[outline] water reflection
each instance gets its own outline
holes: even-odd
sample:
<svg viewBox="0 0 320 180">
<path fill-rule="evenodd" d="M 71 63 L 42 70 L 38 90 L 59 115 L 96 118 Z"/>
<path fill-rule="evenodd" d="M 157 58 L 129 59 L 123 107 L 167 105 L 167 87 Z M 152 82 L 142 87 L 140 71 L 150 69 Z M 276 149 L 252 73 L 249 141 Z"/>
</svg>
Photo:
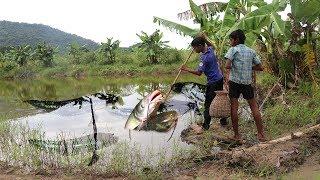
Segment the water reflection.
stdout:
<svg viewBox="0 0 320 180">
<path fill-rule="evenodd" d="M 198 113 L 198 104 L 185 93 L 178 93 L 178 91 L 168 100 L 166 104 L 162 105 L 157 113 L 160 118 L 155 118 L 153 122 L 149 122 L 138 131 L 129 131 L 123 127 L 133 109 L 144 97 L 155 89 L 159 89 L 164 92 L 168 89 L 168 85 L 172 80 L 167 81 L 163 79 L 157 79 L 164 82 L 143 82 L 131 80 L 124 82 L 118 82 L 121 80 L 107 80 L 98 78 L 91 81 L 85 80 L 78 81 L 70 80 L 44 80 L 40 83 L 36 81 L 16 82 L 4 82 L 0 81 L 0 84 L 7 88 L 0 88 L 1 97 L 5 97 L 4 102 L 8 107 L 8 109 L 4 108 L 4 112 L 12 111 L 17 112 L 19 108 L 23 111 L 32 111 L 32 113 L 21 113 L 19 122 L 26 123 L 33 129 L 39 129 L 39 124 L 41 125 L 41 129 L 45 134 L 45 141 L 38 142 L 33 140 L 39 144 L 59 144 L 60 149 L 67 147 L 67 153 L 74 152 L 72 145 L 82 147 L 78 144 L 87 144 L 91 152 L 93 152 L 92 163 L 98 159 L 96 151 L 102 147 L 111 147 L 114 142 L 123 141 L 140 144 L 142 149 L 151 147 L 165 149 L 170 149 L 172 145 L 172 141 L 167 143 L 171 136 L 175 139 L 180 139 L 180 134 L 194 118 Z M 58 138 L 62 133 L 65 142 Z M 89 139 L 86 143 L 82 139 Z M 181 142 L 184 147 L 188 145 Z M 28 105 L 30 102 L 33 106 Z"/>
</svg>

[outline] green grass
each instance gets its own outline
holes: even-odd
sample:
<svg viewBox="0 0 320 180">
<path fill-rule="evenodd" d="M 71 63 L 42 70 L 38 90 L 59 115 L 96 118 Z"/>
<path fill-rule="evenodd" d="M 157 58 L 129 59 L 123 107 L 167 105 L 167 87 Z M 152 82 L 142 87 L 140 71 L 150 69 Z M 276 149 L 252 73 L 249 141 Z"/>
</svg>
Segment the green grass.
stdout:
<svg viewBox="0 0 320 180">
<path fill-rule="evenodd" d="M 173 168 L 181 164 L 186 158 L 190 156 L 190 150 L 183 148 L 177 141 L 173 141 L 171 153 L 161 148 L 157 149 L 151 148 L 144 150 L 142 150 L 139 144 L 135 144 L 125 141 L 121 141 L 110 147 L 105 148 L 98 151 L 99 158 L 98 162 L 91 167 L 87 166 L 93 153 L 85 150 L 73 153 L 67 156 L 54 151 L 45 150 L 29 144 L 28 139 L 36 139 L 43 140 L 44 136 L 40 126 L 37 130 L 32 130 L 21 124 L 13 124 L 8 122 L 0 122 L 0 144 L 1 158 L 5 163 L 16 166 L 24 170 L 30 171 L 59 169 L 68 174 L 75 174 L 81 171 L 83 174 L 92 173 L 112 177 L 123 176 L 147 179 L 162 179 L 164 175 L 162 171 L 166 168 Z"/>
</svg>

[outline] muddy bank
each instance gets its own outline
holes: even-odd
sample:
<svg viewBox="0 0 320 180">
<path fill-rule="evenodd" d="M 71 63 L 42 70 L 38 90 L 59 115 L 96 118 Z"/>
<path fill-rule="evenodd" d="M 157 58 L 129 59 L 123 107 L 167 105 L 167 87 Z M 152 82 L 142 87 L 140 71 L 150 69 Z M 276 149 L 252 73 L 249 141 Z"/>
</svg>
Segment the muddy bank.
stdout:
<svg viewBox="0 0 320 180">
<path fill-rule="evenodd" d="M 264 143 L 258 144 L 257 142 L 247 141 L 243 144 L 238 144 L 227 138 L 229 133 L 226 131 L 222 132 L 226 129 L 219 128 L 217 125 L 211 129 L 211 133 L 196 135 L 190 128 L 185 130 L 182 134 L 182 138 L 183 140 L 196 146 L 207 146 L 207 154 L 190 160 L 193 162 L 189 169 L 180 169 L 181 174 L 177 173 L 173 174 L 184 179 L 188 179 L 196 177 L 212 177 L 220 179 L 224 178 L 241 177 L 277 177 L 281 176 L 294 178 L 295 172 L 299 170 L 303 172 L 311 172 L 315 176 L 320 175 L 320 168 L 313 168 L 316 167 L 320 167 L 320 125 L 314 126 L 281 138 Z M 310 177 L 310 174 L 306 173 L 304 174 L 306 175 L 298 177 Z M 210 140 L 212 144 L 207 144 Z"/>
</svg>

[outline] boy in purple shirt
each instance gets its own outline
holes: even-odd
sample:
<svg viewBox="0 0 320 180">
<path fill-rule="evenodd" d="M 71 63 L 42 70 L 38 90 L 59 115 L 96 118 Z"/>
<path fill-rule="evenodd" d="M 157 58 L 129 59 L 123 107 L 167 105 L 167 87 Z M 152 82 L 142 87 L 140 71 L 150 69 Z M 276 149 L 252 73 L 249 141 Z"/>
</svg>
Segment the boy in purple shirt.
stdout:
<svg viewBox="0 0 320 180">
<path fill-rule="evenodd" d="M 207 78 L 207 84 L 205 96 L 205 102 L 204 107 L 205 105 L 204 116 L 204 122 L 202 126 L 203 131 L 204 130 L 208 130 L 210 126 L 211 118 L 209 114 L 209 108 L 212 101 L 216 95 L 214 91 L 223 90 L 223 76 L 220 70 L 220 68 L 211 43 L 210 43 L 205 35 L 201 35 L 203 36 L 196 37 L 191 43 L 191 45 L 195 52 L 200 53 L 201 53 L 199 66 L 197 70 L 193 70 L 185 66 L 181 66 L 181 70 L 200 76 L 203 72 Z M 227 125 L 226 117 L 222 119 L 220 119 L 220 124 L 224 126 Z M 202 130 L 198 132 L 200 133 Z"/>
</svg>

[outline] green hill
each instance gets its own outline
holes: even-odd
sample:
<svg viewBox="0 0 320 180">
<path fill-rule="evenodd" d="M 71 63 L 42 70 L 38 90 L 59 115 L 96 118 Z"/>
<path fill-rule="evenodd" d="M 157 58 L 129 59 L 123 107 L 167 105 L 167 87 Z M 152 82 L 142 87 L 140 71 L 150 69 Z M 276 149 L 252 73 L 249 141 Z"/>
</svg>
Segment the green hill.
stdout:
<svg viewBox="0 0 320 180">
<path fill-rule="evenodd" d="M 25 45 L 29 45 L 33 46 L 41 42 L 45 42 L 55 47 L 58 47 L 58 49 L 61 53 L 66 52 L 68 48 L 70 43 L 77 43 L 80 45 L 86 45 L 87 48 L 92 49 L 96 49 L 98 46 L 98 44 L 92 40 L 86 39 L 76 35 L 64 32 L 46 25 L 38 24 L 34 24 L 22 23 L 6 21 L 0 21 L 0 46 L 10 46 Z"/>
</svg>

